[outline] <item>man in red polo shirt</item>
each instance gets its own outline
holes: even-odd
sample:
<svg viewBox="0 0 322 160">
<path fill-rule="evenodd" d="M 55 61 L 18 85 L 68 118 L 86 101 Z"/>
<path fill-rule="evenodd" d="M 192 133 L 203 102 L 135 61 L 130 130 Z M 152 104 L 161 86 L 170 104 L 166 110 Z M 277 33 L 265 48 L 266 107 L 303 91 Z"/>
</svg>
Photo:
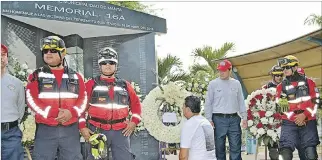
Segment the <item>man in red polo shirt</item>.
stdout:
<svg viewBox="0 0 322 160">
<path fill-rule="evenodd" d="M 79 126 L 82 136 L 88 141 L 90 136 L 96 131 L 106 136 L 108 145 L 111 146 L 112 154 L 114 160 L 132 160 L 135 156 L 131 153 L 129 137 L 133 132 L 136 126 L 141 121 L 141 106 L 140 101 L 133 88 L 130 83 L 125 80 L 115 77 L 118 61 L 118 56 L 116 51 L 110 47 L 106 47 L 101 50 L 98 55 L 98 62 L 101 74 L 93 79 L 88 81 L 86 84 L 86 89 L 88 94 L 89 100 L 88 117 L 86 118 L 89 124 L 86 128 L 86 123 L 85 116 L 79 120 Z M 130 121 L 126 120 L 129 115 L 129 109 L 132 113 L 132 117 Z M 89 154 L 89 159 L 93 159 L 93 155 Z"/>
<path fill-rule="evenodd" d="M 34 160 L 56 159 L 57 154 L 57 150 L 59 150 L 59 155 L 58 159 L 78 160 L 82 160 L 80 141 L 80 137 L 77 122 L 80 116 L 82 115 L 86 108 L 87 100 L 84 81 L 81 75 L 64 64 L 64 58 L 66 54 L 66 47 L 63 40 L 56 36 L 49 36 L 41 40 L 41 48 L 43 59 L 46 65 L 39 68 L 30 75 L 28 80 L 29 82 L 26 89 L 26 98 L 29 106 L 35 113 L 35 117 L 37 128 L 35 138 L 34 151 L 32 155 Z"/>
</svg>

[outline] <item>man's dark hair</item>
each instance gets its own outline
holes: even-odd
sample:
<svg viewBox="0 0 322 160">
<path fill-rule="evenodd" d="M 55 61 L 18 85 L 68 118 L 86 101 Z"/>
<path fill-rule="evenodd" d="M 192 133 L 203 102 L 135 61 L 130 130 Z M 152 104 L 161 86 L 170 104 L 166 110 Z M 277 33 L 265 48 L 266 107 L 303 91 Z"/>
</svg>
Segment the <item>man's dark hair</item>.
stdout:
<svg viewBox="0 0 322 160">
<path fill-rule="evenodd" d="M 201 109 L 201 102 L 199 97 L 193 96 L 189 96 L 185 98 L 185 103 L 184 103 L 186 107 L 189 107 L 192 112 L 195 113 L 200 113 Z"/>
</svg>

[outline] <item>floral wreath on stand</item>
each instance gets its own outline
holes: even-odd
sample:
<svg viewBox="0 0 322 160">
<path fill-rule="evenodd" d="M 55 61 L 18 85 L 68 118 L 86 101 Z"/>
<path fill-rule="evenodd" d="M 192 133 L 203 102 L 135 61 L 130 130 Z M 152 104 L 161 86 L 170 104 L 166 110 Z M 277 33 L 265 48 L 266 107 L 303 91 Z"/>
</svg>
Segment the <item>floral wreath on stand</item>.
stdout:
<svg viewBox="0 0 322 160">
<path fill-rule="evenodd" d="M 33 145 L 35 135 L 36 127 L 34 115 L 35 115 L 33 111 L 27 107 L 27 104 L 25 107 L 25 112 L 20 124 L 19 127 L 21 130 L 23 135 L 22 138 L 22 143 L 26 151 L 29 160 L 31 160 L 31 156 L 29 148 Z M 20 80 L 24 85 L 25 88 L 28 80 L 28 76 L 34 71 L 30 69 L 29 69 L 28 65 L 26 62 L 22 64 L 18 61 L 18 59 L 12 56 L 9 56 L 9 70 L 8 68 L 9 73 Z"/>
<path fill-rule="evenodd" d="M 199 97 L 201 101 L 201 110 L 200 114 L 204 116 L 204 105 L 206 96 L 207 88 L 209 82 L 205 81 L 195 80 L 197 79 L 192 79 L 192 81 L 187 83 L 185 83 L 185 89 L 189 92 L 190 92 L 195 96 Z"/>
<path fill-rule="evenodd" d="M 247 97 L 246 102 L 246 106 L 248 107 L 247 112 L 248 125 L 247 129 L 252 136 L 258 138 L 258 144 L 264 143 L 266 146 L 273 143 L 278 141 L 280 136 L 281 128 L 281 114 L 277 112 L 277 106 L 275 102 L 276 88 L 270 88 L 268 89 L 263 89 L 257 90 L 253 92 Z"/>
<path fill-rule="evenodd" d="M 142 105 L 142 119 L 144 126 L 147 130 L 151 136 L 152 136 L 156 139 L 161 142 L 170 143 L 180 143 L 180 134 L 182 126 L 186 120 L 183 114 L 182 107 L 184 103 L 184 98 L 190 94 L 179 85 L 173 82 L 169 82 L 168 84 L 162 85 L 153 89 L 144 99 Z M 160 117 L 165 109 L 169 112 L 175 113 L 177 118 L 178 122 L 174 124 L 172 123 L 165 125 Z"/>
</svg>

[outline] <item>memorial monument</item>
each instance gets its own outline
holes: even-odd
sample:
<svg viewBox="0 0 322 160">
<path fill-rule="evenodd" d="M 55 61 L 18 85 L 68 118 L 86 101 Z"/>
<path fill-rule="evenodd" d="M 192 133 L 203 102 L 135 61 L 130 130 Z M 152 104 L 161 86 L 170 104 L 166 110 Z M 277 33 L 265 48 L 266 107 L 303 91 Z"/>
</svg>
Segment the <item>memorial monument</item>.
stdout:
<svg viewBox="0 0 322 160">
<path fill-rule="evenodd" d="M 118 76 L 133 82 L 138 83 L 141 89 L 141 94 L 146 95 L 150 90 L 154 88 L 153 84 L 157 82 L 156 75 L 152 72 L 156 70 L 155 34 L 164 34 L 167 32 L 165 19 L 102 2 L 88 1 L 89 2 L 61 1 L 1 1 L 1 43 L 7 45 L 11 54 L 18 58 L 21 63 L 26 61 L 31 68 L 35 69 L 43 64 L 39 43 L 41 38 L 51 35 L 58 35 L 66 42 L 68 56 L 67 57 L 68 65 L 83 74 L 85 78 L 89 78 L 98 74 L 97 55 L 98 49 L 109 46 L 115 48 L 119 54 L 119 59 L 120 63 Z M 138 159 L 147 160 L 157 159 L 159 150 L 157 141 L 145 132 L 132 137 L 131 145 L 134 153 Z"/>
</svg>

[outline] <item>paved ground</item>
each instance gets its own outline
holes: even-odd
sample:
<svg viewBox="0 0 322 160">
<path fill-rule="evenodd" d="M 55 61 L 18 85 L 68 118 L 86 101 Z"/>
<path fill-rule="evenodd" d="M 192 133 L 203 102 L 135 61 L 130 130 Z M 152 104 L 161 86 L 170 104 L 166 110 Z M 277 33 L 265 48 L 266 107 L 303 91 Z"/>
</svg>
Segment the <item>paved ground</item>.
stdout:
<svg viewBox="0 0 322 160">
<path fill-rule="evenodd" d="M 262 146 L 259 150 L 259 154 L 258 155 L 257 160 L 265 160 L 265 152 L 263 147 Z M 255 160 L 255 154 L 249 155 L 244 154 L 246 153 L 242 153 L 242 159 L 245 160 Z M 168 160 L 178 160 L 178 155 L 170 155 L 165 158 Z M 322 146 L 320 146 L 318 150 L 319 158 L 319 160 L 322 160 Z M 299 158 L 296 150 L 293 154 L 293 160 L 299 160 Z M 229 154 L 227 154 L 227 160 L 229 160 Z M 269 156 L 267 155 L 268 156 L 268 160 L 269 160 Z"/>
</svg>

